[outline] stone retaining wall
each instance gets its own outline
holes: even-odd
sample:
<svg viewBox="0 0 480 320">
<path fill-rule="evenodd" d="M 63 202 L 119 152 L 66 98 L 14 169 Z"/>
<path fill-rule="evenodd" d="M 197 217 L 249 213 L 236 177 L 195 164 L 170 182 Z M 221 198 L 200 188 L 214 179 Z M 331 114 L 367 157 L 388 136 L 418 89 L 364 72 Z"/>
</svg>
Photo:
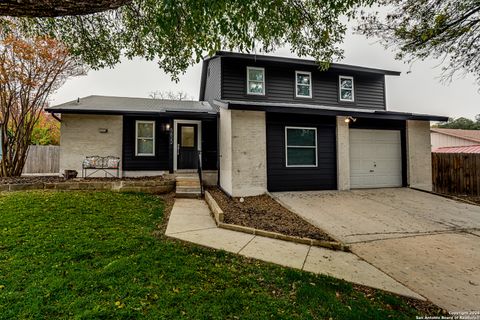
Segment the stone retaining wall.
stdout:
<svg viewBox="0 0 480 320">
<path fill-rule="evenodd" d="M 156 180 L 126 181 L 120 180 L 118 181 L 77 181 L 55 182 L 36 183 L 18 184 L 8 184 L 0 185 L 0 191 L 14 191 L 37 190 L 87 190 L 127 192 L 140 192 L 156 194 L 167 193 L 173 191 L 175 188 L 175 180 L 166 180 L 160 181 Z"/>
</svg>

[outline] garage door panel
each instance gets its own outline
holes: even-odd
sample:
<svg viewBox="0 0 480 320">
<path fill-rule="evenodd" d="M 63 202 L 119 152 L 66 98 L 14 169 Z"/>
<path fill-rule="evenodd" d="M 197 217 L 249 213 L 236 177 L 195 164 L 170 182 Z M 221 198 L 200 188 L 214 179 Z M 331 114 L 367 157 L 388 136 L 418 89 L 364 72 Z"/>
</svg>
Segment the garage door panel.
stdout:
<svg viewBox="0 0 480 320">
<path fill-rule="evenodd" d="M 394 176 L 392 175 L 376 175 L 375 178 L 374 187 L 384 187 L 401 186 L 402 180 L 402 179 L 401 175 Z"/>
<path fill-rule="evenodd" d="M 402 186 L 402 165 L 401 132 L 398 130 L 381 130 L 359 129 L 350 129 L 350 183 L 352 188 L 398 187 Z"/>
</svg>

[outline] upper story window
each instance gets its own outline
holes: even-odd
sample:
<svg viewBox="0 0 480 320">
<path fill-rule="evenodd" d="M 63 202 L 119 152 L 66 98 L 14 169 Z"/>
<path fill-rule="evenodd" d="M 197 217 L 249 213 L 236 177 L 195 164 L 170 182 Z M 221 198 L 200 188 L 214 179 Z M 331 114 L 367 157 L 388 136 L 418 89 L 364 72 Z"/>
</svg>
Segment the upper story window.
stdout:
<svg viewBox="0 0 480 320">
<path fill-rule="evenodd" d="M 354 78 L 350 76 L 339 76 L 339 93 L 340 101 L 353 102 L 354 100 Z"/>
<path fill-rule="evenodd" d="M 297 71 L 295 72 L 296 80 L 295 82 L 296 86 L 296 97 L 308 98 L 312 98 L 312 86 L 311 73 L 309 72 Z"/>
<path fill-rule="evenodd" d="M 136 120 L 135 140 L 135 156 L 155 156 L 155 121 L 142 121 Z"/>
<path fill-rule="evenodd" d="M 252 67 L 247 67 L 247 94 L 258 95 L 265 95 L 265 70 L 264 68 Z"/>
<path fill-rule="evenodd" d="M 286 167 L 317 167 L 317 129 L 309 127 L 285 127 L 285 143 L 286 163 Z"/>
</svg>

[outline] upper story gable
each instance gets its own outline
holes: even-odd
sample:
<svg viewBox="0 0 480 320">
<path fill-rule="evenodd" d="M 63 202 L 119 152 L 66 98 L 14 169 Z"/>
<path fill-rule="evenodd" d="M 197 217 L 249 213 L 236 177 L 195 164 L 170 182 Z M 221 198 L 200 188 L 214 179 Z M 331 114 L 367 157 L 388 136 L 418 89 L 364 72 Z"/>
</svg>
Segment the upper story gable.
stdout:
<svg viewBox="0 0 480 320">
<path fill-rule="evenodd" d="M 231 100 L 310 104 L 352 108 L 386 110 L 386 100 L 385 75 L 399 75 L 400 72 L 339 64 L 332 64 L 328 70 L 320 71 L 315 61 L 309 60 L 259 55 L 255 55 L 225 52 L 218 52 L 216 55 L 204 61 L 200 94 L 200 100 L 205 100 L 210 102 L 214 100 Z"/>
</svg>

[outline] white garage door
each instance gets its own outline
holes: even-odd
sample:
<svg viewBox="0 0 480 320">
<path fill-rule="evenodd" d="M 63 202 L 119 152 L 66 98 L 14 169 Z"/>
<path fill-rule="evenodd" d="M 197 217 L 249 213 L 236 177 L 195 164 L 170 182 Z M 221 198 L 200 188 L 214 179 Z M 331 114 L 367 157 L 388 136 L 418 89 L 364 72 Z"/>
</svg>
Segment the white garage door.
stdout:
<svg viewBox="0 0 480 320">
<path fill-rule="evenodd" d="M 350 129 L 350 178 L 351 188 L 369 188 L 392 187 L 402 187 L 401 134 L 399 130 L 380 130 Z"/>
</svg>

